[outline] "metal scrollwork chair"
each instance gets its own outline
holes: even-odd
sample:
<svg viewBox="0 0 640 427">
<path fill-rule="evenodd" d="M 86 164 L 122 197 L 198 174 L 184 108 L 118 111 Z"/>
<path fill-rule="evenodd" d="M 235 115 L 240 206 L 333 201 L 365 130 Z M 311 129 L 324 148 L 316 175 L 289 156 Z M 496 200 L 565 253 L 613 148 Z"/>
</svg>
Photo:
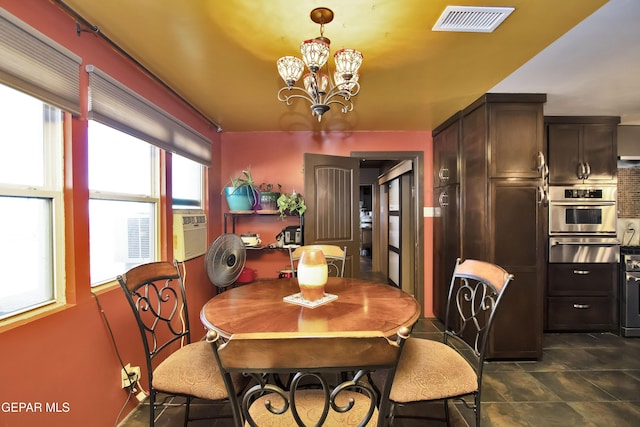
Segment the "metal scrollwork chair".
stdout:
<svg viewBox="0 0 640 427">
<path fill-rule="evenodd" d="M 391 408 L 391 422 L 394 418 L 404 418 L 396 413 L 397 407 L 411 403 L 429 401 L 443 401 L 447 425 L 449 425 L 448 399 L 457 399 L 463 401 L 467 407 L 474 408 L 476 425 L 480 427 L 481 415 L 480 409 L 483 369 L 488 338 L 497 308 L 505 291 L 513 276 L 500 267 L 486 262 L 468 259 L 463 262 L 457 259 L 448 294 L 443 342 L 412 337 L 407 341 L 399 363 L 390 393 Z M 406 418 L 420 418 L 408 414 Z M 474 400 L 464 399 L 471 395 Z"/>
<path fill-rule="evenodd" d="M 342 248 L 334 245 L 306 245 L 298 247 L 293 250 L 289 248 L 290 259 L 291 267 L 294 277 L 298 275 L 296 274 L 297 268 L 297 264 L 304 250 L 309 249 L 320 249 L 323 253 L 327 262 L 329 276 L 336 277 L 343 277 L 346 259 L 347 250 L 346 246 Z"/>
<path fill-rule="evenodd" d="M 159 393 L 186 397 L 185 418 L 185 427 L 190 420 L 189 411 L 191 400 L 195 397 L 215 401 L 227 401 L 227 390 L 215 359 L 208 343 L 204 340 L 192 343 L 189 325 L 189 318 L 183 281 L 177 264 L 166 262 L 153 262 L 135 267 L 117 277 L 135 317 L 142 340 L 145 354 L 149 392 L 150 426 L 154 425 L 155 407 L 163 404 L 156 401 Z M 230 378 L 239 389 L 249 381 L 240 376 L 234 376 Z"/>
<path fill-rule="evenodd" d="M 296 333 L 252 333 L 232 335 L 225 343 L 215 331 L 210 331 L 207 335 L 220 366 L 230 397 L 235 427 L 247 425 L 254 427 L 317 426 L 385 426 L 389 412 L 388 399 L 389 385 L 379 393 L 368 380 L 368 373 L 374 370 L 382 370 L 390 386 L 399 357 L 410 330 L 403 327 L 398 333 L 397 341 L 390 340 L 380 333 L 370 332 L 330 333 L 319 333 L 307 336 Z M 255 385 L 247 389 L 241 398 L 235 398 L 237 390 L 233 386 L 232 375 L 238 373 L 249 375 L 254 379 Z M 285 386 L 273 379 L 274 375 L 291 374 L 292 380 Z M 341 372 L 346 370 L 355 372 L 354 376 L 345 381 L 341 380 Z"/>
</svg>

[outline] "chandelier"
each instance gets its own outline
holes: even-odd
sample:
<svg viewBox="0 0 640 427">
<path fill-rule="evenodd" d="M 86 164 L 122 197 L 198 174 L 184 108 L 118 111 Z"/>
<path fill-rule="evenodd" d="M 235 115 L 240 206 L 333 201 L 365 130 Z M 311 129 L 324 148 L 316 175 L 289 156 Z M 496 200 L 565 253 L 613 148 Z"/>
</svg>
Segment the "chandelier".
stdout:
<svg viewBox="0 0 640 427">
<path fill-rule="evenodd" d="M 362 62 L 363 56 L 361 52 L 353 49 L 340 49 L 334 54 L 335 70 L 332 80 L 327 62 L 330 52 L 330 40 L 324 36 L 324 25 L 333 21 L 333 11 L 327 8 L 321 7 L 312 10 L 310 16 L 312 21 L 320 25 L 320 36 L 313 39 L 303 41 L 300 47 L 302 59 L 292 56 L 281 57 L 277 62 L 278 72 L 287 85 L 278 91 L 278 99 L 292 106 L 292 101 L 297 98 L 306 99 L 311 105 L 312 116 L 317 116 L 319 123 L 323 114 L 330 109 L 330 104 L 339 104 L 342 112 L 346 113 L 353 110 L 353 103 L 351 97 L 357 95 L 360 89 L 358 70 Z M 295 85 L 302 75 L 305 65 L 309 72 L 303 76 L 304 88 Z"/>
</svg>

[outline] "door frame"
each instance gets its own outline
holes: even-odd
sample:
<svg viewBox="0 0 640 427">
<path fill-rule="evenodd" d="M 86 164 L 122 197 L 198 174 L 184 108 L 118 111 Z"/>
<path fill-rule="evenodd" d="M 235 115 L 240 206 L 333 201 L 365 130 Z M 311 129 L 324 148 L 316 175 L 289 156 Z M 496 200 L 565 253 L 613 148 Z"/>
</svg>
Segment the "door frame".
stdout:
<svg viewBox="0 0 640 427">
<path fill-rule="evenodd" d="M 413 164 L 414 182 L 412 204 L 413 211 L 411 229 L 415 233 L 414 264 L 414 296 L 420 305 L 424 308 L 424 289 L 425 285 L 424 276 L 424 215 L 422 207 L 424 206 L 424 151 L 354 151 L 350 153 L 350 157 L 356 157 L 362 160 L 375 160 L 396 161 L 399 163 L 406 160 L 411 160 Z M 374 188 L 374 194 L 380 194 L 379 189 L 379 185 L 376 184 Z M 374 204 L 380 203 L 380 197 L 374 197 Z M 374 247 L 374 253 L 379 253 L 381 247 Z M 373 244 L 376 245 L 376 238 L 373 238 Z M 373 209 L 379 209 L 378 205 Z"/>
</svg>

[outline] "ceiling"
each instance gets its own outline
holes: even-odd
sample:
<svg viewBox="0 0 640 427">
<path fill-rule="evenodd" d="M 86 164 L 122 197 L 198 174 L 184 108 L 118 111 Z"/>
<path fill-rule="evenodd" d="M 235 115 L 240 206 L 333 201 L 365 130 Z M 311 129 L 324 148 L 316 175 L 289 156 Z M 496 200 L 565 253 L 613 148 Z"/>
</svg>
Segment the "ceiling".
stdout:
<svg viewBox="0 0 640 427">
<path fill-rule="evenodd" d="M 637 44 L 640 39 L 640 3 L 636 0 L 511 0 L 499 3 L 489 0 L 446 1 L 442 0 L 323 0 L 187 0 L 53 0 L 80 15 L 101 34 L 140 63 L 225 132 L 322 130 L 327 131 L 428 131 L 486 92 L 548 93 L 545 115 L 620 115 L 627 122 L 640 124 L 640 51 Z M 324 35 L 331 39 L 332 52 L 345 46 L 363 51 L 364 61 L 360 71 L 361 92 L 354 98 L 355 110 L 345 115 L 335 108 L 324 114 L 322 122 L 311 116 L 308 102 L 299 99 L 290 107 L 276 99 L 277 91 L 284 85 L 275 67 L 278 57 L 299 54 L 299 42 L 319 35 L 319 26 L 309 19 L 310 10 L 321 5 L 334 10 L 334 21 L 325 26 Z M 492 33 L 431 31 L 433 26 L 447 5 L 516 7 L 514 12 Z M 82 37 L 93 37 L 90 32 L 82 32 Z"/>
</svg>

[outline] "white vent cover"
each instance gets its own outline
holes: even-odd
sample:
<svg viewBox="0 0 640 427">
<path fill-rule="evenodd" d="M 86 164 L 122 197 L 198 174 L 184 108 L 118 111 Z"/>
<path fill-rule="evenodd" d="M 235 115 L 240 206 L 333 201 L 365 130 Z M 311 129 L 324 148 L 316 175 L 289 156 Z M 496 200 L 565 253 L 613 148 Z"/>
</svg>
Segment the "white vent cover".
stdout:
<svg viewBox="0 0 640 427">
<path fill-rule="evenodd" d="M 512 13 L 515 8 L 511 7 L 479 7 L 457 6 L 447 6 L 446 8 L 432 29 L 434 31 L 478 32 L 492 32 Z"/>
</svg>

